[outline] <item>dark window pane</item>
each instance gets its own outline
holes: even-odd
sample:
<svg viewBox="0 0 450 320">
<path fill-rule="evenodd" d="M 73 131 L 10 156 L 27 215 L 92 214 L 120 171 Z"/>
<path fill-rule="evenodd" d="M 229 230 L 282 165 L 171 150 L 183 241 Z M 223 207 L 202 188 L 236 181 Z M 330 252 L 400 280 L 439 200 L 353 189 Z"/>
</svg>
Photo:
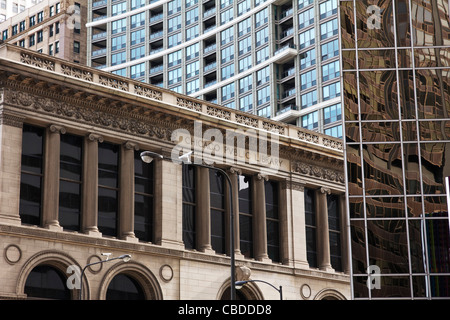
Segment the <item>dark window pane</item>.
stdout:
<svg viewBox="0 0 450 320">
<path fill-rule="evenodd" d="M 141 195 L 136 193 L 135 198 L 135 217 L 134 232 L 136 236 L 141 240 L 151 242 L 153 235 L 153 197 Z"/>
<path fill-rule="evenodd" d="M 248 258 L 253 257 L 253 245 L 252 222 L 252 217 L 241 214 L 239 217 L 239 221 L 240 243 L 240 248 L 241 252 L 244 256 Z"/>
<path fill-rule="evenodd" d="M 39 174 L 41 174 L 43 169 L 43 147 L 44 129 L 24 124 L 23 127 L 22 150 L 22 171 Z"/>
<path fill-rule="evenodd" d="M 98 180 L 99 185 L 106 186 L 114 188 L 118 188 L 118 174 L 119 152 L 119 146 L 117 145 L 104 142 L 104 143 L 99 144 L 98 149 Z"/>
<path fill-rule="evenodd" d="M 225 253 L 225 219 L 223 211 L 211 209 L 211 240 L 212 248 L 218 253 Z"/>
<path fill-rule="evenodd" d="M 135 151 L 134 163 L 135 173 L 135 192 L 149 194 L 153 194 L 153 173 L 154 169 L 153 162 L 149 163 L 149 164 L 142 161 L 140 157 L 140 151 Z"/>
<path fill-rule="evenodd" d="M 195 237 L 196 237 L 195 226 L 195 206 L 187 204 L 183 204 L 183 241 L 186 249 L 194 249 L 196 244 Z"/>
<path fill-rule="evenodd" d="M 118 202 L 118 192 L 115 190 L 107 189 L 103 188 L 99 188 L 98 193 L 98 227 L 100 232 L 104 235 L 113 236 L 117 236 L 117 224 Z"/>
<path fill-rule="evenodd" d="M 106 300 L 144 300 L 145 296 L 144 292 L 140 284 L 136 280 L 129 276 L 122 274 L 117 274 L 111 281 L 108 287 L 106 295 Z"/>
<path fill-rule="evenodd" d="M 66 179 L 81 181 L 82 169 L 82 147 L 83 139 L 77 136 L 66 134 L 61 135 L 60 156 L 60 177 Z"/>
<path fill-rule="evenodd" d="M 61 226 L 65 229 L 76 231 L 80 231 L 80 223 L 81 201 L 81 185 L 78 183 L 61 180 L 60 183 L 59 206 L 59 222 Z"/>
<path fill-rule="evenodd" d="M 23 223 L 35 225 L 40 225 L 41 205 L 41 191 L 42 177 L 28 174 L 21 173 L 20 200 L 20 209 L 19 209 L 21 220 Z"/>
<path fill-rule="evenodd" d="M 280 261 L 279 242 L 279 225 L 278 221 L 271 220 L 267 220 L 267 239 L 268 251 L 268 255 L 271 260 L 276 262 Z"/>
<path fill-rule="evenodd" d="M 66 285 L 66 277 L 58 270 L 52 267 L 46 265 L 42 265 L 34 268 L 29 274 L 25 284 L 24 292 L 28 297 L 33 298 L 54 299 L 69 300 L 71 296 L 70 291 Z"/>
</svg>

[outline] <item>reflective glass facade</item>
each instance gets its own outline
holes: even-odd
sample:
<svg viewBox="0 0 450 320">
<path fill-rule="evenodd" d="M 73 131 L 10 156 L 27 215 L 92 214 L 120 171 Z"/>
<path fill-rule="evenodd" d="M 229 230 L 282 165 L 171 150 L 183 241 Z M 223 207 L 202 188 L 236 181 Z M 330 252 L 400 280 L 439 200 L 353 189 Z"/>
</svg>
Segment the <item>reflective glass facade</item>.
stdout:
<svg viewBox="0 0 450 320">
<path fill-rule="evenodd" d="M 397 298 L 431 299 L 450 297 L 450 283 L 448 198 L 449 192 L 447 181 L 450 171 L 449 157 L 450 147 L 450 14 L 449 0 L 416 0 L 350 1 L 340 0 L 340 32 L 343 82 L 342 95 L 346 156 L 347 194 L 350 231 L 353 298 L 358 299 Z M 368 280 L 369 273 L 375 274 Z"/>
</svg>

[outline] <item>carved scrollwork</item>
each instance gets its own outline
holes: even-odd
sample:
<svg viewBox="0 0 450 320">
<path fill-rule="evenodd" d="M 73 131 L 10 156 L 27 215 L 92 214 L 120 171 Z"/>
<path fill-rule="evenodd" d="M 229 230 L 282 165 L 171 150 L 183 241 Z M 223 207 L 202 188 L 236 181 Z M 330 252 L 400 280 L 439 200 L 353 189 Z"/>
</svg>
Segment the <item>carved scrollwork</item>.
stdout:
<svg viewBox="0 0 450 320">
<path fill-rule="evenodd" d="M 161 101 L 162 99 L 162 92 L 146 87 L 139 85 L 134 85 L 135 93 L 138 95 L 144 96 L 148 98 L 150 98 Z"/>
</svg>

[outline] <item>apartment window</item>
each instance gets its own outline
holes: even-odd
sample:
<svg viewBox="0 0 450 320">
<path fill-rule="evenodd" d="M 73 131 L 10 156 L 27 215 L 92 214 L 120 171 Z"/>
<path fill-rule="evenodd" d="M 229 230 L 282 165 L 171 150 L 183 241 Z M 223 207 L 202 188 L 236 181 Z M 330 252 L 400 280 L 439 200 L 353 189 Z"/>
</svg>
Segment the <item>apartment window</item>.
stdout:
<svg viewBox="0 0 450 320">
<path fill-rule="evenodd" d="M 253 219 L 252 198 L 252 194 L 251 179 L 249 176 L 239 175 L 238 178 L 238 185 L 239 215 L 239 227 L 240 249 L 242 254 L 247 258 L 253 258 Z"/>
<path fill-rule="evenodd" d="M 328 135 L 338 138 L 342 139 L 343 135 L 342 134 L 342 125 L 338 125 L 330 128 L 325 129 L 324 132 L 327 136 Z"/>
<path fill-rule="evenodd" d="M 18 25 L 16 24 L 17 25 L 13 25 L 12 28 L 12 36 L 16 35 L 18 32 Z"/>
<path fill-rule="evenodd" d="M 133 32 L 131 32 L 131 45 L 135 45 L 136 44 L 145 42 L 146 31 L 145 29 L 141 29 Z M 125 41 L 125 42 L 121 44 L 123 45 L 125 44 L 124 48 L 126 45 L 126 40 Z M 123 37 L 126 39 L 126 37 L 125 34 Z"/>
<path fill-rule="evenodd" d="M 229 27 L 231 28 L 225 29 L 225 30 L 221 32 L 221 44 L 223 45 L 229 42 L 233 41 L 234 37 L 234 27 Z"/>
<path fill-rule="evenodd" d="M 270 67 L 268 66 L 264 68 L 257 71 L 256 76 L 257 74 L 257 84 L 258 86 L 267 82 L 270 80 Z"/>
<path fill-rule="evenodd" d="M 221 69 L 221 80 L 224 80 L 234 76 L 235 72 L 235 67 L 234 63 L 222 68 Z"/>
<path fill-rule="evenodd" d="M 39 43 L 43 41 L 43 31 L 41 30 L 37 32 L 37 43 Z"/>
<path fill-rule="evenodd" d="M 233 0 L 220 0 L 220 9 L 225 8 L 227 6 L 232 4 L 233 2 Z"/>
<path fill-rule="evenodd" d="M 59 52 L 59 41 L 56 41 L 55 44 L 55 54 L 58 54 Z"/>
<path fill-rule="evenodd" d="M 333 20 L 326 22 L 320 25 L 320 28 L 321 40 L 323 40 L 338 34 L 338 24 L 337 19 L 333 19 Z"/>
<path fill-rule="evenodd" d="M 256 12 L 255 19 L 255 28 L 257 28 L 262 25 L 268 22 L 268 9 L 266 6 L 266 8 L 262 10 L 257 13 Z"/>
<path fill-rule="evenodd" d="M 168 31 L 169 33 L 173 31 L 177 30 L 181 28 L 181 15 L 178 15 L 178 16 L 171 18 L 168 21 Z"/>
<path fill-rule="evenodd" d="M 51 44 L 48 46 L 49 50 L 48 48 L 48 53 L 49 55 L 53 55 L 53 44 Z"/>
<path fill-rule="evenodd" d="M 145 62 L 143 63 L 131 66 L 130 68 L 130 72 L 131 76 L 129 76 L 133 79 L 138 78 L 145 76 Z"/>
<path fill-rule="evenodd" d="M 268 59 L 269 57 L 269 47 L 267 46 L 257 51 L 256 52 L 256 64 L 258 64 Z"/>
<path fill-rule="evenodd" d="M 30 36 L 29 39 L 29 47 L 34 46 L 35 44 L 35 36 L 34 34 Z"/>
<path fill-rule="evenodd" d="M 277 181 L 265 181 L 265 196 L 266 218 L 267 240 L 267 249 L 269 258 L 273 261 L 278 262 L 280 261 L 280 246 L 279 223 L 279 212 L 278 208 L 279 200 L 279 185 Z"/>
<path fill-rule="evenodd" d="M 252 56 L 250 55 L 246 57 L 239 60 L 239 72 L 242 72 L 251 68 L 252 66 Z"/>
<path fill-rule="evenodd" d="M 199 17 L 199 11 L 198 7 L 196 7 L 186 12 L 185 17 L 186 15 L 186 19 L 185 24 L 188 25 L 197 21 L 198 21 Z"/>
<path fill-rule="evenodd" d="M 186 41 L 187 41 L 194 38 L 199 36 L 199 25 L 196 25 L 190 28 L 186 29 Z"/>
<path fill-rule="evenodd" d="M 4 30 L 2 33 L 2 40 L 7 40 L 8 36 L 8 30 Z"/>
<path fill-rule="evenodd" d="M 298 0 L 298 9 L 302 9 L 302 8 L 306 7 L 314 2 L 314 0 Z"/>
<path fill-rule="evenodd" d="M 60 11 L 60 2 L 59 2 L 55 4 L 55 12 L 57 15 Z"/>
<path fill-rule="evenodd" d="M 199 51 L 200 51 L 199 47 L 199 43 L 196 43 L 187 47 L 186 48 L 186 60 L 189 60 L 195 58 L 199 56 Z M 180 58 L 181 60 L 181 57 Z"/>
<path fill-rule="evenodd" d="M 19 212 L 22 223 L 34 225 L 40 225 L 42 208 L 42 194 L 43 172 L 43 164 L 44 136 L 45 130 L 42 128 L 32 126 L 25 124 L 23 126 L 22 150 L 21 171 L 20 198 L 20 205 Z"/>
<path fill-rule="evenodd" d="M 220 16 L 220 24 L 222 25 L 232 20 L 233 20 L 234 16 L 234 11 L 233 7 L 232 7 L 227 10 L 221 13 Z"/>
<path fill-rule="evenodd" d="M 131 0 L 131 10 L 132 10 L 136 9 L 145 5 L 146 0 Z"/>
<path fill-rule="evenodd" d="M 309 107 L 317 103 L 317 90 L 315 90 L 301 95 L 301 105 L 302 109 L 305 108 Z"/>
<path fill-rule="evenodd" d="M 238 42 L 239 50 L 239 55 L 241 55 L 251 52 L 252 44 L 252 37 L 250 36 L 243 39 Z"/>
<path fill-rule="evenodd" d="M 112 34 L 120 33 L 121 32 L 126 31 L 126 18 L 118 20 L 112 22 Z"/>
<path fill-rule="evenodd" d="M 80 42 L 76 41 L 74 41 L 73 46 L 73 52 L 76 53 L 80 53 Z"/>
<path fill-rule="evenodd" d="M 188 94 L 188 95 L 195 92 L 199 91 L 199 87 L 200 83 L 199 79 L 195 79 L 195 80 L 190 81 L 186 83 L 186 94 Z"/>
<path fill-rule="evenodd" d="M 260 46 L 268 42 L 268 39 L 269 31 L 268 27 L 267 27 L 257 32 L 256 33 L 256 47 Z"/>
<path fill-rule="evenodd" d="M 316 51 L 317 50 L 314 49 L 310 50 L 301 54 L 300 55 L 300 69 L 302 70 L 307 68 L 316 64 Z"/>
<path fill-rule="evenodd" d="M 271 114 L 270 106 L 266 106 L 266 107 L 261 108 L 257 110 L 257 115 L 262 117 L 269 118 L 270 118 Z"/>
<path fill-rule="evenodd" d="M 324 108 L 324 123 L 325 125 L 333 122 L 340 121 L 341 121 L 341 112 L 342 112 L 340 103 Z"/>
<path fill-rule="evenodd" d="M 55 26 L 51 25 L 49 27 L 49 37 L 52 37 L 54 34 L 54 27 Z"/>
<path fill-rule="evenodd" d="M 127 39 L 126 35 L 120 35 L 122 36 L 115 37 L 111 39 L 111 49 L 112 51 L 120 49 L 125 48 L 127 43 Z"/>
<path fill-rule="evenodd" d="M 117 236 L 118 208 L 119 172 L 119 145 L 103 142 L 98 145 L 98 229 L 103 235 L 112 236 Z"/>
<path fill-rule="evenodd" d="M 307 259 L 310 267 L 316 268 L 318 266 L 317 261 L 317 255 L 316 232 L 317 232 L 316 217 L 315 191 L 308 188 L 304 188 L 305 210 L 305 223 L 306 239 L 306 243 Z"/>
<path fill-rule="evenodd" d="M 186 0 L 185 3 L 185 8 L 189 8 L 189 7 L 198 3 L 198 0 Z"/>
<path fill-rule="evenodd" d="M 314 22 L 314 7 L 312 7 L 312 8 L 302 12 L 298 15 L 299 25 L 299 29 L 301 29 L 313 24 Z"/>
<path fill-rule="evenodd" d="M 303 116 L 302 117 L 302 127 L 310 130 L 314 130 L 314 129 L 318 128 L 318 124 L 319 112 L 317 111 L 315 111 Z"/>
<path fill-rule="evenodd" d="M 337 13 L 337 0 L 327 0 L 319 5 L 320 17 L 320 19 L 324 19 L 324 18 L 328 17 Z"/>
<path fill-rule="evenodd" d="M 182 52 L 183 51 L 179 50 L 174 52 L 168 55 L 168 67 L 174 66 L 180 64 L 182 60 Z"/>
<path fill-rule="evenodd" d="M 238 4 L 238 16 L 239 16 L 251 10 L 251 1 L 249 0 L 245 0 L 239 3 Z"/>
<path fill-rule="evenodd" d="M 181 11 L 181 0 L 173 0 L 175 1 L 170 1 L 168 4 L 168 15 Z"/>
<path fill-rule="evenodd" d="M 340 82 L 337 82 L 323 87 L 323 101 L 328 101 L 326 100 L 332 99 L 339 96 L 340 94 Z"/>
<path fill-rule="evenodd" d="M 115 16 L 126 12 L 127 10 L 127 2 L 123 2 L 116 4 L 112 5 L 112 16 Z"/>
<path fill-rule="evenodd" d="M 154 210 L 153 199 L 154 189 L 153 191 L 154 181 L 154 162 L 146 163 L 141 160 L 140 153 L 142 151 L 135 151 L 134 154 L 135 184 L 134 204 L 134 233 L 140 240 L 149 242 L 153 241 L 153 212 Z"/>
<path fill-rule="evenodd" d="M 186 249 L 192 249 L 196 248 L 196 221 L 195 217 L 196 215 L 196 190 L 195 167 L 191 165 L 182 164 L 182 218 L 183 240 Z"/>
<path fill-rule="evenodd" d="M 41 13 L 40 11 L 37 15 L 37 23 L 39 23 L 43 21 L 44 14 L 42 10 Z"/>
<path fill-rule="evenodd" d="M 321 57 L 322 61 L 335 57 L 339 55 L 339 41 L 340 40 L 336 39 L 335 40 L 328 42 L 322 45 L 321 46 Z"/>
<path fill-rule="evenodd" d="M 145 25 L 145 17 L 146 13 L 144 12 L 137 14 L 131 16 L 131 28 L 134 28 Z"/>
<path fill-rule="evenodd" d="M 199 73 L 199 61 L 196 61 L 186 65 L 186 77 L 187 79 L 193 77 L 197 76 Z"/>
<path fill-rule="evenodd" d="M 55 34 L 59 34 L 60 28 L 60 24 L 61 23 L 57 22 L 55 24 Z"/>
<path fill-rule="evenodd" d="M 322 66 L 322 81 L 324 82 L 339 77 L 340 71 L 340 66 L 339 61 L 335 61 L 333 62 Z"/>
<path fill-rule="evenodd" d="M 23 39 L 21 40 L 19 40 L 19 46 L 21 47 L 25 47 L 25 40 Z"/>
<path fill-rule="evenodd" d="M 145 46 L 141 46 L 134 48 L 130 50 L 130 60 L 135 60 L 141 58 L 145 56 Z"/>
<path fill-rule="evenodd" d="M 253 77 L 254 76 L 250 75 L 248 76 L 243 78 L 239 80 L 239 93 L 243 93 L 252 89 Z"/>
<path fill-rule="evenodd" d="M 120 52 L 111 55 L 111 64 L 112 66 L 124 63 L 126 62 L 126 52 Z"/>
<path fill-rule="evenodd" d="M 26 28 L 26 21 L 24 20 L 20 22 L 19 25 L 19 32 L 23 32 Z"/>
<path fill-rule="evenodd" d="M 182 40 L 182 35 L 181 33 L 177 33 L 169 37 L 168 40 L 168 48 L 174 47 L 175 46 L 181 44 Z"/>
<path fill-rule="evenodd" d="M 168 72 L 168 83 L 169 85 L 177 83 L 181 81 L 182 79 L 182 70 L 181 68 L 177 68 L 177 69 L 172 70 Z"/>
<path fill-rule="evenodd" d="M 305 73 L 301 74 L 300 79 L 301 77 L 301 90 L 304 90 L 316 85 L 317 81 L 316 74 L 316 69 L 314 69 Z"/>
<path fill-rule="evenodd" d="M 221 62 L 222 64 L 232 60 L 234 59 L 234 45 L 231 45 L 221 50 Z"/>
<path fill-rule="evenodd" d="M 0 8 L 2 9 L 6 9 L 6 0 L 1 0 L 0 3 Z"/>
<path fill-rule="evenodd" d="M 52 17 L 55 13 L 55 9 L 53 5 L 49 7 L 49 16 Z"/>
<path fill-rule="evenodd" d="M 266 103 L 270 101 L 270 86 L 267 86 L 257 91 L 257 106 L 259 106 Z"/>
<path fill-rule="evenodd" d="M 225 101 L 234 97 L 235 95 L 235 86 L 234 82 L 222 87 L 222 98 L 221 96 L 222 101 Z"/>
<path fill-rule="evenodd" d="M 239 21 L 238 28 L 238 35 L 239 37 L 248 33 L 251 31 L 251 18 L 248 18 L 244 20 L 240 22 Z"/>
<path fill-rule="evenodd" d="M 31 27 L 35 25 L 36 23 L 36 17 L 35 15 L 30 17 L 29 18 L 29 26 Z"/>
<path fill-rule="evenodd" d="M 239 110 L 247 112 L 251 112 L 253 109 L 253 94 L 249 94 L 239 99 Z"/>
<path fill-rule="evenodd" d="M 127 75 L 127 68 L 121 68 L 123 69 L 119 69 L 117 70 L 111 71 L 112 73 L 117 75 L 126 77 Z"/>
<path fill-rule="evenodd" d="M 82 137 L 69 134 L 62 134 L 60 140 L 60 156 L 59 207 L 59 223 L 64 229 L 76 231 L 80 231 L 81 209 L 82 168 L 83 141 Z"/>
<path fill-rule="evenodd" d="M 210 190 L 210 194 L 211 236 L 211 245 L 213 250 L 217 253 L 225 253 L 225 207 L 224 178 L 222 174 L 216 170 L 213 169 L 209 169 Z"/>
<path fill-rule="evenodd" d="M 302 49 L 314 44 L 315 42 L 315 29 L 313 28 L 301 33 L 299 36 L 299 49 Z"/>
</svg>

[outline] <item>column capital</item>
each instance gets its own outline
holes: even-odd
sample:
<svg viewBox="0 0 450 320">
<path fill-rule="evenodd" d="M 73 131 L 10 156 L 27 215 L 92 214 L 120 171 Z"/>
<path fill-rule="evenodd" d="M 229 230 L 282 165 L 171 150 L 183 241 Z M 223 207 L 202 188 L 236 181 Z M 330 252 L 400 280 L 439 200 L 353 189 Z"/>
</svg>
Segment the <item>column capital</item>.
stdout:
<svg viewBox="0 0 450 320">
<path fill-rule="evenodd" d="M 255 176 L 257 180 L 262 180 L 267 181 L 269 180 L 267 175 L 266 175 L 259 173 L 255 175 Z"/>
<path fill-rule="evenodd" d="M 235 174 L 240 175 L 242 174 L 242 170 L 240 168 L 234 167 L 230 167 L 226 170 L 231 174 Z"/>
<path fill-rule="evenodd" d="M 24 121 L 25 121 L 25 117 L 13 111 L 5 110 L 0 110 L 0 125 L 6 125 L 19 128 L 22 129 Z"/>
<path fill-rule="evenodd" d="M 329 194 L 327 195 L 331 194 L 331 189 L 329 188 L 321 187 L 320 189 L 320 193 L 325 194 Z"/>
<path fill-rule="evenodd" d="M 137 143 L 130 141 L 125 141 L 127 142 L 123 143 L 123 147 L 127 150 L 137 150 L 135 151 L 139 150 L 139 145 Z"/>
<path fill-rule="evenodd" d="M 95 142 L 96 141 L 101 143 L 105 140 L 103 140 L 103 136 L 102 136 L 98 134 L 93 133 L 89 133 L 87 136 L 87 140 L 91 142 Z"/>
<path fill-rule="evenodd" d="M 51 124 L 48 128 L 51 133 L 65 134 L 66 132 L 66 131 L 65 127 L 59 125 Z"/>
</svg>

